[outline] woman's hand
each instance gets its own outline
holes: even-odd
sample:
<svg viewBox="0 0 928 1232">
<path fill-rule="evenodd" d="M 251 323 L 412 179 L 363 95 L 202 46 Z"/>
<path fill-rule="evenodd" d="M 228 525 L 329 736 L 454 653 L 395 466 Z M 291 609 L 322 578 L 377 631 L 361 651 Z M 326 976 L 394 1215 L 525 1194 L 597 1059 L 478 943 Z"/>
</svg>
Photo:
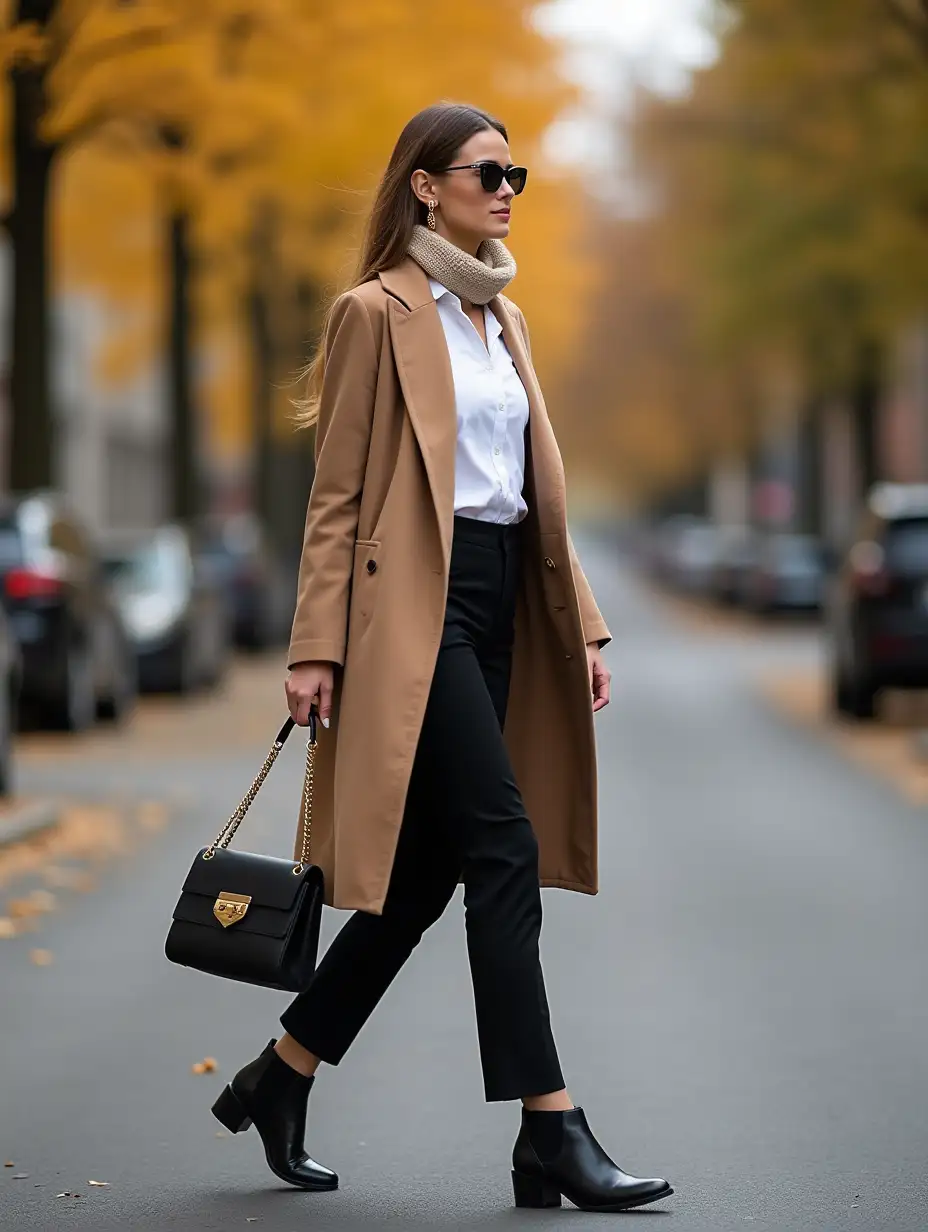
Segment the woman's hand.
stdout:
<svg viewBox="0 0 928 1232">
<path fill-rule="evenodd" d="M 285 689 L 290 713 L 296 725 L 308 727 L 311 704 L 318 698 L 318 711 L 324 727 L 329 727 L 332 704 L 334 669 L 332 663 L 325 661 L 305 661 L 293 665 L 285 682 Z"/>
<path fill-rule="evenodd" d="M 611 674 L 605 664 L 601 651 L 597 642 L 591 642 L 586 645 L 588 663 L 590 686 L 593 702 L 592 708 L 594 713 L 609 704 L 610 698 L 610 690 Z"/>
</svg>

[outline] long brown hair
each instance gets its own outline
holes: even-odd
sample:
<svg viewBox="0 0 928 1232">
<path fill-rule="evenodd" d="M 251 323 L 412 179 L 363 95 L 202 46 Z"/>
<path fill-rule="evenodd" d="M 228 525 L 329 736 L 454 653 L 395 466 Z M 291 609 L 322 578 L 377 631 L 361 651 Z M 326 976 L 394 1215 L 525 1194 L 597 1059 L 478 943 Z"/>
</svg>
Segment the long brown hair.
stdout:
<svg viewBox="0 0 928 1232">
<path fill-rule="evenodd" d="M 396 143 L 378 188 L 365 229 L 358 266 L 348 289 L 371 280 L 380 272 L 397 264 L 405 257 L 415 223 L 425 223 L 426 208 L 413 192 L 410 181 L 413 172 L 418 169 L 437 174 L 454 163 L 458 151 L 474 134 L 493 128 L 509 141 L 505 126 L 490 114 L 472 105 L 447 102 L 440 102 L 421 110 L 404 127 Z M 306 381 L 307 396 L 293 402 L 298 411 L 294 417 L 298 427 L 309 427 L 316 422 L 324 368 L 323 348 L 320 340 L 314 355 L 296 380 Z M 320 339 L 324 338 L 332 305 L 323 317 Z"/>
</svg>

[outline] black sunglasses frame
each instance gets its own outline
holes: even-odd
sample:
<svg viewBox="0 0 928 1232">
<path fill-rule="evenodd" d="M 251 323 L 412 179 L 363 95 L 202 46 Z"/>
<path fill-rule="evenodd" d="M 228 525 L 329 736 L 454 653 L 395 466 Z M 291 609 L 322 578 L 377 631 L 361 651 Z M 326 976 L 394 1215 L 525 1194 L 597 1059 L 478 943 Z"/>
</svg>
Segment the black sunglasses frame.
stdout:
<svg viewBox="0 0 928 1232">
<path fill-rule="evenodd" d="M 514 165 L 504 168 L 497 162 L 489 160 L 470 164 L 454 166 L 445 168 L 443 172 L 467 169 L 479 169 L 482 189 L 490 193 L 498 192 L 504 177 L 513 189 L 515 195 L 520 194 L 524 189 L 527 180 L 528 168 Z"/>
</svg>

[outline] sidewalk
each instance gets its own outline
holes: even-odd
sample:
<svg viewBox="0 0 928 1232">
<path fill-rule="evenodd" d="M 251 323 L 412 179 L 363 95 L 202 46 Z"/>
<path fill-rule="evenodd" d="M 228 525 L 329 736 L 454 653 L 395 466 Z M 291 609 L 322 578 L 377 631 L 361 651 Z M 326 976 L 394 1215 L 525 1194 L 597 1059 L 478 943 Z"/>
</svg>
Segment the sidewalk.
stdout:
<svg viewBox="0 0 928 1232">
<path fill-rule="evenodd" d="M 31 837 L 56 825 L 60 816 L 60 806 L 54 800 L 13 798 L 0 800 L 0 851 L 11 844 Z"/>
<path fill-rule="evenodd" d="M 831 711 L 823 647 L 820 663 L 814 667 L 779 668 L 756 675 L 758 694 L 788 720 L 807 727 L 837 747 L 847 757 L 889 780 L 908 801 L 928 805 L 928 694 L 886 691 L 878 700 L 878 718 L 872 722 L 857 722 L 837 716 Z M 716 607 L 712 603 L 667 592 L 652 586 L 651 591 L 672 617 L 699 635 L 716 638 L 763 641 L 783 640 L 798 629 L 818 631 L 815 620 L 766 620 L 733 608 Z"/>
<path fill-rule="evenodd" d="M 928 758 L 923 751 L 923 733 L 928 724 L 928 707 L 923 696 L 903 693 L 887 693 L 879 699 L 879 718 L 872 722 L 859 722 L 835 716 L 830 711 L 827 684 L 823 672 L 798 671 L 762 677 L 758 682 L 759 689 L 768 702 L 793 721 L 808 726 L 829 740 L 847 756 L 886 778 L 913 804 L 928 804 Z"/>
<path fill-rule="evenodd" d="M 80 735 L 45 732 L 24 733 L 17 738 L 15 757 L 24 794 L 0 805 L 0 942 L 41 931 L 45 916 L 66 907 L 70 895 L 94 892 L 108 872 L 130 865 L 133 853 L 144 850 L 149 840 L 189 807 L 191 792 L 184 780 L 187 774 L 210 776 L 217 758 L 240 758 L 239 773 L 227 783 L 220 778 L 209 810 L 204 810 L 203 829 L 190 839 L 190 851 L 212 834 L 247 787 L 287 713 L 282 653 L 239 657 L 220 688 L 188 698 L 152 696 L 142 699 L 130 721 L 122 727 L 101 724 Z M 31 962 L 49 966 L 54 957 L 46 950 L 30 950 Z"/>
</svg>

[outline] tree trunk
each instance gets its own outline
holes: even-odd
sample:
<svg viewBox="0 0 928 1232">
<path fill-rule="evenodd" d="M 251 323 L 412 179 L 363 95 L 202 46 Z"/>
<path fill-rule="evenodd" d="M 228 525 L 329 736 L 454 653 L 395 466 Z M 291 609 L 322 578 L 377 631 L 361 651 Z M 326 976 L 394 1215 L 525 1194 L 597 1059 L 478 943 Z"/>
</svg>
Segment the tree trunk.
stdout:
<svg viewBox="0 0 928 1232">
<path fill-rule="evenodd" d="M 262 288 L 253 285 L 250 292 L 248 305 L 253 347 L 252 364 L 253 383 L 252 396 L 253 419 L 252 426 L 253 457 L 252 464 L 252 506 L 264 525 L 269 519 L 273 485 L 271 470 L 273 449 L 272 428 L 273 401 L 272 394 L 273 370 L 273 346 L 270 329 L 267 300 Z"/>
<path fill-rule="evenodd" d="M 275 350 L 267 288 L 274 283 L 269 266 L 273 259 L 269 214 L 262 209 L 256 220 L 252 238 L 253 272 L 247 307 L 252 340 L 252 450 L 252 505 L 263 526 L 268 527 L 271 520 L 271 508 L 273 496 L 273 431 L 272 426 L 273 404 L 272 385 L 275 378 Z"/>
<path fill-rule="evenodd" d="M 253 351 L 253 476 L 252 503 L 274 552 L 290 566 L 299 560 L 308 494 L 312 480 L 312 433 L 291 431 L 283 432 L 275 422 L 276 397 L 275 383 L 286 385 L 306 359 L 303 348 L 308 319 L 314 306 L 312 289 L 307 282 L 290 283 L 276 262 L 274 213 L 266 207 L 257 213 L 253 234 L 253 276 L 247 304 Z"/>
<path fill-rule="evenodd" d="M 823 490 L 824 481 L 822 408 L 820 398 L 813 395 L 806 400 L 799 426 L 799 446 L 796 521 L 796 529 L 821 536 L 825 531 L 824 521 Z"/>
<path fill-rule="evenodd" d="M 37 129 L 45 107 L 43 70 L 39 68 L 14 68 L 10 74 L 12 111 L 11 124 L 14 203 L 8 220 L 12 259 L 12 331 L 9 368 L 10 425 L 9 444 L 9 486 L 16 491 L 53 485 L 55 478 L 54 442 L 51 402 L 49 256 L 49 186 L 56 149 L 40 142 Z M 16 21 L 34 21 L 45 27 L 54 4 L 22 1 L 17 8 Z"/>
<path fill-rule="evenodd" d="M 170 464 L 170 514 L 176 520 L 192 526 L 202 508 L 199 437 L 192 385 L 192 316 L 190 300 L 191 259 L 189 235 L 190 219 L 184 211 L 175 209 L 168 217 L 169 307 L 169 346 L 168 350 L 171 439 Z"/>
<path fill-rule="evenodd" d="M 878 421 L 881 386 L 881 355 L 878 347 L 872 343 L 860 345 L 857 372 L 851 395 L 852 418 L 857 471 L 860 497 L 864 498 L 869 488 L 880 479 L 880 463 L 878 445 Z"/>
<path fill-rule="evenodd" d="M 283 546 L 286 557 L 297 565 L 301 552 L 306 508 L 313 480 L 315 467 L 314 456 L 315 431 L 301 429 L 294 431 L 290 447 L 291 469 L 291 482 L 289 488 L 288 533 Z M 308 361 L 318 340 L 318 318 L 320 295 L 318 286 L 307 278 L 301 278 L 294 287 L 293 333 L 290 350 L 293 373 L 299 371 Z M 293 391 L 300 396 L 305 392 L 301 387 Z"/>
<path fill-rule="evenodd" d="M 285 494 L 281 512 L 281 529 L 279 545 L 284 557 L 296 567 L 302 547 L 306 508 L 314 474 L 314 431 L 294 428 L 287 436 L 285 457 L 281 459 L 282 490 Z M 318 329 L 319 290 L 315 283 L 303 276 L 294 285 L 286 320 L 289 327 L 286 341 L 286 379 L 291 380 L 306 364 L 315 345 Z M 306 389 L 294 385 L 292 396 L 302 396 Z"/>
</svg>

